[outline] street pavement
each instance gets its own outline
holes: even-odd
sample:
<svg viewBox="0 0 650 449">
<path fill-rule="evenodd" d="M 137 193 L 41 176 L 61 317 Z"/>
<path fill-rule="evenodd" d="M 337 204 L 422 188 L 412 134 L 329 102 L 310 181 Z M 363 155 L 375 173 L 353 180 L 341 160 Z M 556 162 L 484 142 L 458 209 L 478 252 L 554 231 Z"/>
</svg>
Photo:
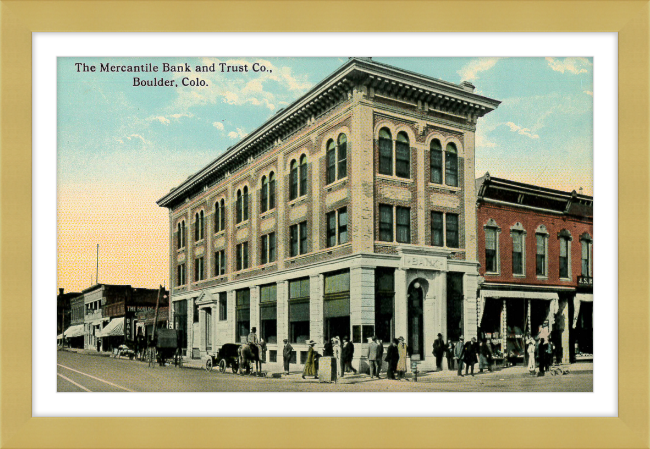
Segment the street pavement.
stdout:
<svg viewBox="0 0 650 449">
<path fill-rule="evenodd" d="M 569 374 L 563 375 L 538 377 L 532 376 L 522 367 L 505 368 L 495 372 L 478 374 L 474 376 L 458 377 L 455 372 L 445 371 L 419 374 L 417 383 L 412 377 L 407 380 L 370 379 L 367 374 L 347 375 L 336 383 L 320 383 L 315 378 L 302 380 L 300 372 L 278 378 L 271 377 L 243 376 L 229 372 L 222 374 L 216 369 L 210 372 L 198 368 L 203 365 L 191 362 L 183 368 L 156 365 L 150 368 L 145 362 L 101 356 L 96 353 L 58 351 L 57 372 L 57 391 L 62 392 L 359 392 L 556 392 L 593 392 L 593 365 L 580 363 L 569 366 Z"/>
</svg>

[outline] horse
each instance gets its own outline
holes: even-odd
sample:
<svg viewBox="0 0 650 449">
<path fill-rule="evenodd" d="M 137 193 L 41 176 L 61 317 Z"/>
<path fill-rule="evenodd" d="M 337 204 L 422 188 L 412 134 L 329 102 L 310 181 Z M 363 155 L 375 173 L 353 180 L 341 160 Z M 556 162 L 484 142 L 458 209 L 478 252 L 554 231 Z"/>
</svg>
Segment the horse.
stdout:
<svg viewBox="0 0 650 449">
<path fill-rule="evenodd" d="M 238 349 L 239 364 L 240 370 L 240 374 L 244 375 L 244 367 L 246 370 L 246 374 L 250 374 L 250 362 L 255 362 L 255 369 L 257 373 L 261 372 L 261 366 L 262 362 L 259 356 L 259 346 L 251 344 L 242 344 Z"/>
</svg>

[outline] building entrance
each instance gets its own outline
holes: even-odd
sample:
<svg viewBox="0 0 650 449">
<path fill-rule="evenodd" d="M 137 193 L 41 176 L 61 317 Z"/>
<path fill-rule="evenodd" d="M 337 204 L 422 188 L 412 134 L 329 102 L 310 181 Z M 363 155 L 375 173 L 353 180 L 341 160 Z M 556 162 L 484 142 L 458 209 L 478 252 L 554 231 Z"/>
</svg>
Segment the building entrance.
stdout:
<svg viewBox="0 0 650 449">
<path fill-rule="evenodd" d="M 417 360 L 424 360 L 425 356 L 424 345 L 423 301 L 424 297 L 422 286 L 416 281 L 409 287 L 408 294 L 408 347 L 410 356 Z"/>
</svg>

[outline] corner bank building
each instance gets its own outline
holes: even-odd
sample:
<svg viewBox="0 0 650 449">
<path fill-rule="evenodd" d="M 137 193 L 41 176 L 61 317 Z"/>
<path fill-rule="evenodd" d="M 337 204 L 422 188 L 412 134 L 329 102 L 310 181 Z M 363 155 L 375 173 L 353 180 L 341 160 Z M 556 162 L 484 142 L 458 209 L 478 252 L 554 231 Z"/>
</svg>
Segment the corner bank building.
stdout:
<svg viewBox="0 0 650 449">
<path fill-rule="evenodd" d="M 348 336 L 355 345 L 353 365 L 363 369 L 367 338 L 376 335 L 387 344 L 391 338 L 405 337 L 412 360 L 420 360 L 422 370 L 435 367 L 431 346 L 438 333 L 451 340 L 476 336 L 478 279 L 474 151 L 477 120 L 497 107 L 500 102 L 476 94 L 470 83 L 453 84 L 362 58 L 351 58 L 332 74 L 158 201 L 159 206 L 169 208 L 171 300 L 170 323 L 182 331 L 187 355 L 197 358 L 216 351 L 225 343 L 241 342 L 255 326 L 268 348 L 267 362 L 282 364 L 282 342 L 286 337 L 294 348 L 291 370 L 299 369 L 306 359 L 307 341 L 316 340 L 319 352 L 326 339 Z"/>
</svg>

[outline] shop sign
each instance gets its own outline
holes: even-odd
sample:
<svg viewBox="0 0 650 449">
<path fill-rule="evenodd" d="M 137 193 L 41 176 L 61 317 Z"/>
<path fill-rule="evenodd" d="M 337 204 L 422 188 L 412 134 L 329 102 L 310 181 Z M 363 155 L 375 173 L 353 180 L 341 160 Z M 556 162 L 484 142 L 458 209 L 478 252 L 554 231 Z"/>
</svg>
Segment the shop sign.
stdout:
<svg viewBox="0 0 650 449">
<path fill-rule="evenodd" d="M 588 276 L 578 276 L 578 285 L 583 286 L 593 286 L 593 278 Z"/>
<path fill-rule="evenodd" d="M 127 306 L 127 312 L 143 312 L 154 311 L 156 307 L 150 306 Z"/>
<path fill-rule="evenodd" d="M 442 271 L 447 271 L 447 260 L 442 258 L 425 256 L 409 255 L 405 255 L 403 258 L 403 264 L 405 267 L 412 268 L 430 269 Z"/>
<path fill-rule="evenodd" d="M 132 328 L 132 319 L 129 317 L 125 317 L 124 326 L 125 333 L 125 337 L 128 341 L 133 339 Z"/>
</svg>

